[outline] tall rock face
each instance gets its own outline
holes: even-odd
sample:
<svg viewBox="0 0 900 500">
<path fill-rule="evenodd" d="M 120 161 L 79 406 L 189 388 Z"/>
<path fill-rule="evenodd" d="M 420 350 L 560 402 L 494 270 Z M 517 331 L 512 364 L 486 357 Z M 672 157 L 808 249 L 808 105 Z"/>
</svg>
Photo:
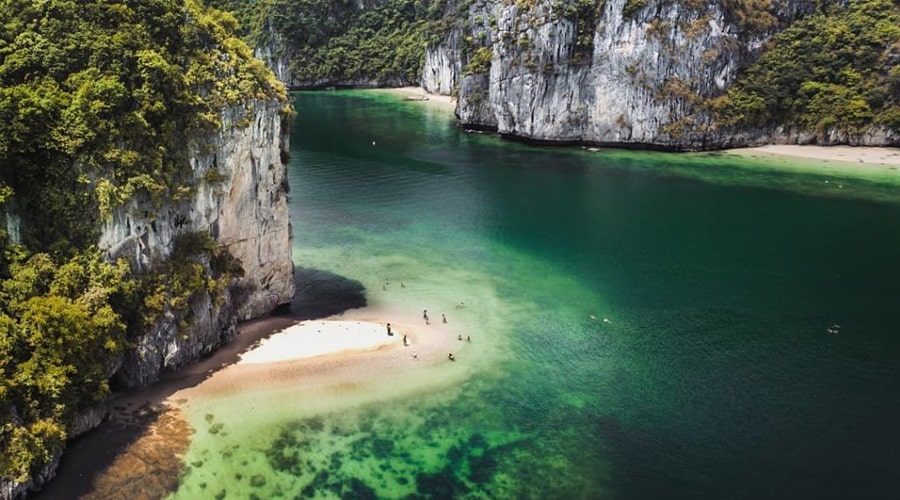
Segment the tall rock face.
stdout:
<svg viewBox="0 0 900 500">
<path fill-rule="evenodd" d="M 284 55 L 286 51 L 284 40 L 282 35 L 271 27 L 270 23 L 266 22 L 262 31 L 265 35 L 265 40 L 254 47 L 254 57 L 264 62 L 270 68 L 277 78 L 289 88 L 297 88 L 302 84 L 291 76 L 289 61 Z"/>
<path fill-rule="evenodd" d="M 99 245 L 111 258 L 126 257 L 142 272 L 170 256 L 177 235 L 192 232 L 208 232 L 219 247 L 228 251 L 241 265 L 244 274 L 223 293 L 214 297 L 205 292 L 191 301 L 187 320 L 168 313 L 156 321 L 127 353 L 113 380 L 126 387 L 138 387 L 155 381 L 161 372 L 185 365 L 225 343 L 235 336 L 237 322 L 266 314 L 281 304 L 289 303 L 293 294 L 290 227 L 288 218 L 286 166 L 284 160 L 288 147 L 288 131 L 281 112 L 282 102 L 256 102 L 228 110 L 222 115 L 223 126 L 208 148 L 194 153 L 192 161 L 195 192 L 184 199 L 167 203 L 160 207 L 145 197 L 136 197 L 117 209 L 103 227 Z"/>
<path fill-rule="evenodd" d="M 428 92 L 441 95 L 451 95 L 457 88 L 463 69 L 464 56 L 460 39 L 463 35 L 460 29 L 455 29 L 450 31 L 441 44 L 432 47 L 426 51 L 421 84 Z"/>
<path fill-rule="evenodd" d="M 889 131 L 874 129 L 854 139 L 840 134 L 816 136 L 786 133 L 776 127 L 734 130 L 716 127 L 710 107 L 712 99 L 726 92 L 740 70 L 755 59 L 768 38 L 792 21 L 815 10 L 814 3 L 806 0 L 782 0 L 763 10 L 750 1 L 729 9 L 726 2 L 674 2 L 666 0 L 547 0 L 525 1 L 475 0 L 468 9 L 468 20 L 449 32 L 440 44 L 427 48 L 422 84 L 428 92 L 444 94 L 458 91 L 457 115 L 464 125 L 495 130 L 499 133 L 535 141 L 645 147 L 681 150 L 707 149 L 772 142 L 799 142 L 881 144 L 891 140 Z"/>
</svg>

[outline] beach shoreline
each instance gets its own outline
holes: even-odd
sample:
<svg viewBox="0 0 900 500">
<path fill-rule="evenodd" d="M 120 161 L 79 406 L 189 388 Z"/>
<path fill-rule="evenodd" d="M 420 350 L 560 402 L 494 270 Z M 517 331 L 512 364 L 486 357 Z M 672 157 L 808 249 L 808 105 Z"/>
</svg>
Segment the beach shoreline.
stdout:
<svg viewBox="0 0 900 500">
<path fill-rule="evenodd" d="M 310 411 L 316 411 L 318 406 L 350 407 L 391 397 L 435 390 L 462 382 L 470 373 L 466 363 L 448 360 L 448 354 L 452 351 L 463 358 L 470 342 L 460 342 L 456 331 L 436 317 L 426 324 L 424 318 L 408 313 L 404 316 L 393 310 L 369 306 L 321 319 L 307 320 L 275 315 L 249 321 L 241 325 L 237 336 L 209 358 L 165 375 L 159 382 L 136 391 L 118 394 L 106 401 L 107 424 L 71 443 L 64 458 L 65 466 L 73 471 L 56 478 L 45 487 L 44 498 L 65 498 L 73 491 L 84 493 L 107 491 L 127 483 L 132 490 L 145 490 L 162 497 L 175 489 L 189 442 L 202 430 L 200 417 L 207 415 L 224 400 L 250 398 L 254 400 L 288 396 Z M 152 459 L 153 465 L 140 465 L 141 457 L 155 457 L 160 451 L 165 449 L 171 460 Z M 102 451 L 108 455 L 98 460 L 98 452 L 111 438 L 118 443 L 115 450 Z M 389 321 L 393 335 L 388 336 L 386 326 Z"/>
<path fill-rule="evenodd" d="M 829 163 L 847 166 L 883 167 L 890 169 L 900 169 L 900 147 L 853 146 L 843 145 L 828 146 L 814 145 L 771 144 L 762 146 L 724 149 L 718 152 L 732 155 L 758 159 L 765 158 Z M 449 109 L 455 109 L 456 99 L 446 95 L 431 94 L 421 87 L 404 87 L 377 89 L 373 90 L 402 96 L 411 101 L 430 102 Z"/>
<path fill-rule="evenodd" d="M 398 377 L 408 372 L 450 363 L 449 354 L 465 348 L 445 324 L 435 321 L 428 325 L 420 318 L 398 317 L 393 313 L 369 307 L 318 320 L 301 321 L 287 327 L 278 329 L 250 349 L 240 355 L 240 360 L 215 372 L 199 384 L 181 389 L 169 395 L 165 400 L 166 404 L 212 399 L 253 390 L 263 385 L 269 390 L 289 387 L 295 389 L 314 388 L 318 391 L 325 387 L 357 386 L 372 383 L 372 375 Z M 387 323 L 391 324 L 393 336 L 387 336 Z"/>
<path fill-rule="evenodd" d="M 833 146 L 803 145 L 766 145 L 757 147 L 726 149 L 724 153 L 743 157 L 780 159 L 785 160 L 796 160 L 837 164 L 848 166 L 858 166 L 883 168 L 895 170 L 900 167 L 900 148 L 892 147 L 852 146 L 841 145 Z"/>
<path fill-rule="evenodd" d="M 404 97 L 405 100 L 413 102 L 419 102 L 431 104 L 454 112 L 456 105 L 456 99 L 450 96 L 430 93 L 421 87 L 416 87 L 410 86 L 408 87 L 385 88 L 379 89 L 371 89 L 376 92 L 384 92 Z"/>
</svg>

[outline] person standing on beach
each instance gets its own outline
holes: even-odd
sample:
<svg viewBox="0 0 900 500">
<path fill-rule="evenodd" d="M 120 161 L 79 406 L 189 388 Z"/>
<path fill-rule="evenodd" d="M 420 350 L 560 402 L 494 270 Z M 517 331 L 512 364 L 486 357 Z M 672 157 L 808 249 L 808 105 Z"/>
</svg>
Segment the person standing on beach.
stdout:
<svg viewBox="0 0 900 500">
<path fill-rule="evenodd" d="M 444 313 L 442 313 L 442 322 L 446 324 L 447 323 L 447 319 Z"/>
<path fill-rule="evenodd" d="M 391 326 L 390 323 L 387 323 L 386 325 L 387 335 L 389 336 L 393 336 L 393 334 L 391 330 Z"/>
</svg>

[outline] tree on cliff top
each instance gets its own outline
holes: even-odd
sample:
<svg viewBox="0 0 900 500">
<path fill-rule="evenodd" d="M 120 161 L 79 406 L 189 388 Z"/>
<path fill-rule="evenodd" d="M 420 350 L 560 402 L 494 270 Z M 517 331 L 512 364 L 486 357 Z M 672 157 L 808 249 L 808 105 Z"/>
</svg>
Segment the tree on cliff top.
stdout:
<svg viewBox="0 0 900 500">
<path fill-rule="evenodd" d="M 230 14 L 206 8 L 196 0 L 81 1 L 69 0 L 1 0 L 0 5 L 0 164 L 0 180 L 12 188 L 20 215 L 30 217 L 40 213 L 43 219 L 28 221 L 23 238 L 32 245 L 83 248 L 95 240 L 98 217 L 140 189 L 160 199 L 182 195 L 191 169 L 186 155 L 220 125 L 218 115 L 223 108 L 256 99 L 287 99 L 284 88 L 260 61 L 253 58 L 249 47 L 235 36 L 236 22 Z"/>
</svg>

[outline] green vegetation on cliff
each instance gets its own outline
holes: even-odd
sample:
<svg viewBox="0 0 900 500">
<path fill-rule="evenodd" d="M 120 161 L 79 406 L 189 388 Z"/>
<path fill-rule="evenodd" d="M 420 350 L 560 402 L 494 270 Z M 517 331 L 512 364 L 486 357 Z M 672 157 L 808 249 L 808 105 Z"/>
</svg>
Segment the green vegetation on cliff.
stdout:
<svg viewBox="0 0 900 500">
<path fill-rule="evenodd" d="M 183 235 L 170 261 L 157 263 L 154 272 L 136 277 L 125 261 L 109 263 L 94 249 L 101 224 L 116 206 L 138 195 L 160 204 L 191 195 L 196 184 L 189 157 L 203 148 L 222 125 L 219 116 L 226 107 L 248 107 L 251 100 L 287 100 L 284 88 L 235 34 L 237 24 L 233 15 L 205 7 L 199 0 L 0 0 L 0 371 L 0 480 L 24 481 L 45 465 L 62 445 L 73 417 L 106 396 L 116 360 L 133 336 L 165 312 L 187 320 L 190 299 L 200 293 L 216 296 L 240 269 L 204 235 Z M 7 234 L 7 227 L 20 228 L 20 235 Z"/>
<path fill-rule="evenodd" d="M 283 89 L 243 42 L 230 34 L 237 24 L 232 15 L 204 8 L 197 1 L 153 0 L 121 2 L 54 0 L 37 3 L 24 0 L 3 0 L 0 18 L 0 160 L 5 165 L 0 179 L 14 190 L 18 211 L 23 214 L 42 214 L 44 220 L 24 225 L 24 239 L 28 244 L 85 247 L 95 240 L 99 208 L 117 204 L 141 190 L 158 199 L 180 195 L 190 171 L 186 155 L 219 125 L 218 112 L 224 107 L 255 98 L 283 97 Z"/>
<path fill-rule="evenodd" d="M 0 472 L 4 478 L 25 480 L 50 459 L 52 452 L 61 449 L 67 427 L 74 416 L 101 400 L 109 393 L 108 379 L 112 371 L 114 358 L 125 346 L 125 324 L 118 312 L 135 298 L 136 284 L 130 277 L 128 265 L 123 261 L 112 264 L 102 262 L 96 253 L 86 253 L 59 266 L 48 254 L 39 253 L 28 257 L 16 254 L 9 266 L 10 277 L 0 282 L 0 415 Z"/>
<path fill-rule="evenodd" d="M 420 80 L 427 41 L 437 42 L 443 33 L 440 23 L 453 18 L 445 16 L 448 1 L 390 0 L 375 2 L 358 2 L 346 0 L 218 0 L 211 3 L 235 13 L 249 42 L 254 46 L 274 48 L 279 56 L 289 61 L 290 77 L 304 86 L 329 85 L 346 83 L 415 84 Z"/>
<path fill-rule="evenodd" d="M 717 105 L 720 119 L 725 124 L 735 126 L 763 126 L 782 125 L 790 129 L 822 134 L 834 131 L 856 135 L 862 133 L 874 124 L 900 130 L 900 4 L 887 0 L 858 0 L 848 2 L 845 7 L 835 4 L 797 22 L 776 36 L 756 63 L 748 68 Z"/>
</svg>

